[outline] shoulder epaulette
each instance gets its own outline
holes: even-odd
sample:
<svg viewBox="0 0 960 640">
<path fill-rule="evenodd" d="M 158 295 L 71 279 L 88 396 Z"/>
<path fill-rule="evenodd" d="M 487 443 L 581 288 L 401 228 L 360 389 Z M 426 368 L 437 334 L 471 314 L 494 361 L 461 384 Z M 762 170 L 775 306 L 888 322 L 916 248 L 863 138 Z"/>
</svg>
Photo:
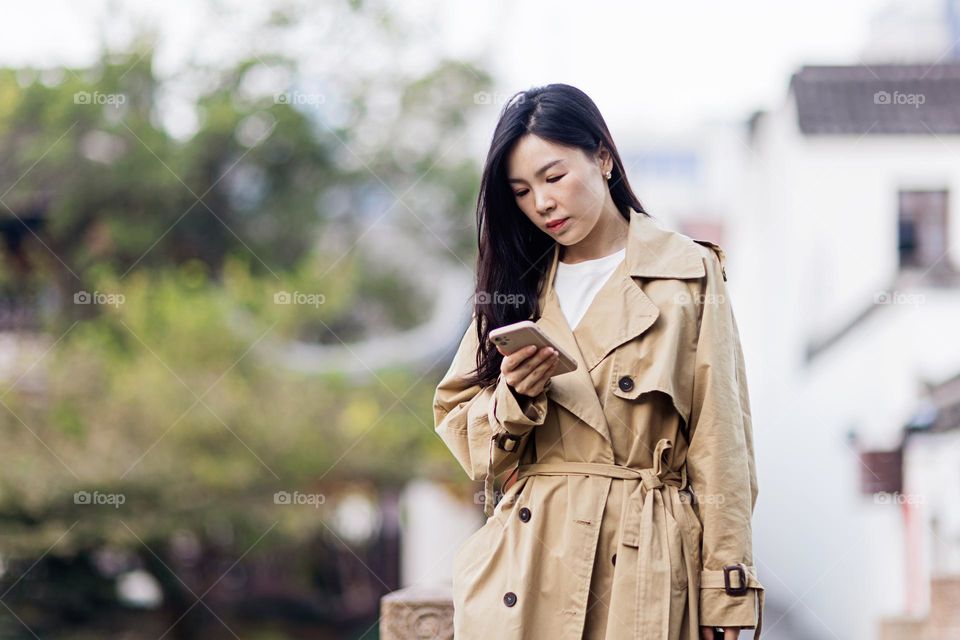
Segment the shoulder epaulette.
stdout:
<svg viewBox="0 0 960 640">
<path fill-rule="evenodd" d="M 718 245 L 712 242 L 705 240 L 693 239 L 694 241 L 711 249 L 717 254 L 720 262 L 723 280 L 726 281 L 727 277 L 725 271 L 725 254 L 722 248 Z"/>
</svg>

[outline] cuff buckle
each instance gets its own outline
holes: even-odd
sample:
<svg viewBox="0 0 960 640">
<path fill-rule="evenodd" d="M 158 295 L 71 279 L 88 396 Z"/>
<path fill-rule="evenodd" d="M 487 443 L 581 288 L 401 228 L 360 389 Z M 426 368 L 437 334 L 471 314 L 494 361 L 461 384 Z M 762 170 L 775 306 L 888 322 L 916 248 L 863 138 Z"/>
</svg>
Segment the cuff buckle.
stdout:
<svg viewBox="0 0 960 640">
<path fill-rule="evenodd" d="M 736 564 L 728 565 L 723 566 L 724 586 L 726 593 L 730 595 L 741 595 L 746 594 L 748 590 L 747 583 L 747 577 L 745 567 L 741 562 Z M 740 587 L 732 587 L 730 581 L 730 576 L 731 570 L 738 572 L 740 577 Z"/>
</svg>

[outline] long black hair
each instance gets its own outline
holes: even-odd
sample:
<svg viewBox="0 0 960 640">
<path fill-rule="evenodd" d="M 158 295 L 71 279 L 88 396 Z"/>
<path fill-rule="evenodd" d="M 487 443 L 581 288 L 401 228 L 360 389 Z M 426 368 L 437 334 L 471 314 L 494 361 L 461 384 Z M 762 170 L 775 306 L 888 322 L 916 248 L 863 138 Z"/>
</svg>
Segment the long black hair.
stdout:
<svg viewBox="0 0 960 640">
<path fill-rule="evenodd" d="M 584 92 L 570 85 L 555 83 L 518 92 L 508 100 L 500 113 L 483 171 L 477 208 L 478 254 L 474 304 L 478 342 L 477 365 L 471 384 L 492 385 L 497 379 L 503 357 L 488 338 L 490 330 L 515 322 L 539 317 L 538 300 L 556 241 L 537 227 L 518 207 L 507 177 L 507 157 L 520 138 L 528 132 L 559 145 L 579 148 L 588 154 L 596 154 L 602 145 L 610 152 L 613 161 L 612 176 L 608 183 L 612 199 L 621 215 L 629 222 L 631 208 L 644 215 L 648 215 L 628 183 L 623 164 L 604 119 L 596 105 Z"/>
</svg>

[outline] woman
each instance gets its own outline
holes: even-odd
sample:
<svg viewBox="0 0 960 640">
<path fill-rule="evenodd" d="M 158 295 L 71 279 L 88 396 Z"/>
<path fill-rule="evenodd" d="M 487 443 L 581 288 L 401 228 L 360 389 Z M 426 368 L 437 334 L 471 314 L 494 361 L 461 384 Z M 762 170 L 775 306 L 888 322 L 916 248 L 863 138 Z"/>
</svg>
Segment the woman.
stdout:
<svg viewBox="0 0 960 640">
<path fill-rule="evenodd" d="M 757 495 L 749 398 L 737 325 L 726 293 L 723 251 L 717 245 L 660 228 L 643 209 L 626 178 L 624 167 L 602 116 L 590 98 L 573 86 L 553 84 L 516 94 L 501 112 L 483 173 L 478 209 L 478 275 L 473 318 L 434 397 L 435 428 L 472 480 L 484 480 L 487 522 L 460 547 L 453 564 L 454 632 L 457 640 L 498 638 L 692 640 L 713 638 L 736 639 L 744 626 L 761 630 L 763 593 L 752 559 L 751 518 Z M 529 318 L 578 362 L 577 370 L 551 377 L 558 358 L 549 348 L 504 355 L 486 338 L 492 329 Z M 494 509 L 493 479 L 508 468 L 513 479 Z"/>
</svg>

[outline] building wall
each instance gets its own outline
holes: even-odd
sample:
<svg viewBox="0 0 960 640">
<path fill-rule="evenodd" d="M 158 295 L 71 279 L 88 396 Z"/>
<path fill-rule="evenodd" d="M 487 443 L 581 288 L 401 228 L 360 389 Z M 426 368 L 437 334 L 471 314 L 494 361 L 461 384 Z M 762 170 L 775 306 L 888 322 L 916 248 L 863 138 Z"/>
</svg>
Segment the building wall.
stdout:
<svg viewBox="0 0 960 640">
<path fill-rule="evenodd" d="M 860 446 L 884 448 L 895 443 L 916 402 L 922 380 L 941 380 L 960 370 L 960 342 L 952 338 L 951 319 L 960 318 L 960 291 L 918 290 L 920 304 L 883 305 L 808 366 L 803 355 L 810 340 L 833 334 L 874 301 L 874 294 L 892 285 L 897 269 L 897 189 L 920 186 L 950 189 L 951 246 L 960 248 L 960 167 L 957 138 L 875 136 L 808 139 L 801 136 L 791 99 L 759 120 L 747 158 L 744 207 L 734 210 L 727 274 L 744 344 L 751 391 L 760 489 L 754 527 L 760 576 L 772 598 L 795 604 L 792 614 L 802 616 L 816 636 L 851 638 L 875 637 L 879 617 L 905 611 L 905 545 L 902 508 L 860 494 L 861 467 L 850 431 L 857 434 Z"/>
</svg>

